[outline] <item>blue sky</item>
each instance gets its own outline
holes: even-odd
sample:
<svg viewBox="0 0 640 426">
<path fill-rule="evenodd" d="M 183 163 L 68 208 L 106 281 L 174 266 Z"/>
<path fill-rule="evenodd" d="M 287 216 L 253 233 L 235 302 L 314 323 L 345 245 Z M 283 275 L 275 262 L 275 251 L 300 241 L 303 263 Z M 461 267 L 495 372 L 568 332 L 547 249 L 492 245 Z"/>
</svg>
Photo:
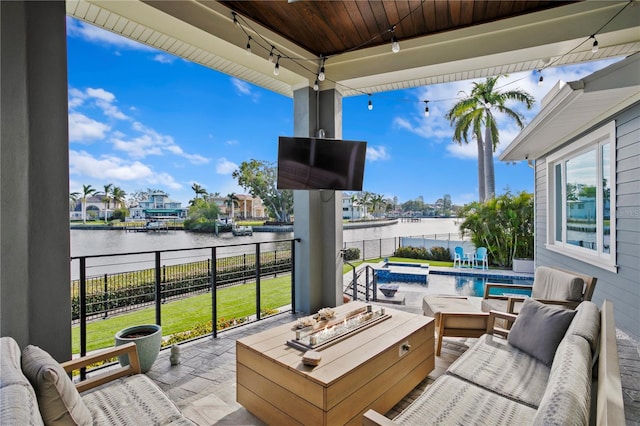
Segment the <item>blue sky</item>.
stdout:
<svg viewBox="0 0 640 426">
<path fill-rule="evenodd" d="M 70 140 L 70 192 L 81 191 L 87 183 L 99 190 L 111 182 L 128 193 L 149 188 L 162 189 L 184 205 L 195 195 L 191 187 L 196 182 L 212 193 L 244 193 L 230 175 L 241 162 L 254 159 L 276 162 L 278 136 L 293 136 L 293 100 L 218 72 L 181 59 L 68 17 L 69 130 Z M 475 143 L 463 146 L 451 143 L 452 130 L 444 115 L 458 99 L 461 91 L 471 92 L 471 80 L 372 95 L 373 111 L 367 108 L 368 96 L 343 98 L 343 138 L 368 141 L 368 148 L 363 189 L 405 202 L 421 196 L 428 204 L 449 193 L 455 205 L 477 200 L 477 164 Z M 579 79 L 614 61 L 610 60 L 544 70 L 544 86 L 537 86 L 539 75 L 534 72 L 513 74 L 501 80 L 500 87 L 525 89 L 535 97 L 536 105 L 529 112 L 515 104 L 509 106 L 522 112 L 529 122 L 539 110 L 541 99 L 558 80 L 569 81 Z M 505 164 L 496 159 L 496 193 L 503 193 L 507 186 L 512 192 L 533 190 L 533 170 L 524 162 Z M 513 122 L 499 120 L 500 144 L 496 156 L 519 133 Z M 424 118 L 424 99 L 429 99 L 430 117 Z"/>
</svg>

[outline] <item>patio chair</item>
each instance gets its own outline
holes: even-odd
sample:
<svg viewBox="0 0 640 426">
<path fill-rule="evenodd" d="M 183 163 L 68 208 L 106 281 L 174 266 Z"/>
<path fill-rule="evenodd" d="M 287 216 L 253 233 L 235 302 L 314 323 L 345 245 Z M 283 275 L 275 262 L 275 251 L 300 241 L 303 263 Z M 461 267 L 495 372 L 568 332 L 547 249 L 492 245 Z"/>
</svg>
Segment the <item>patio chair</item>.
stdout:
<svg viewBox="0 0 640 426">
<path fill-rule="evenodd" d="M 464 249 L 460 246 L 456 246 L 454 249 L 454 262 L 453 266 L 455 269 L 457 261 L 458 267 L 462 267 L 466 264 L 467 266 L 471 266 L 470 260 L 468 256 L 464 253 Z"/>
<path fill-rule="evenodd" d="M 488 257 L 487 248 L 485 247 L 478 247 L 475 254 L 474 262 L 474 266 L 477 267 L 481 267 L 483 270 L 488 269 Z"/>
<path fill-rule="evenodd" d="M 536 269 L 533 286 L 505 284 L 486 283 L 482 303 L 482 311 L 487 312 L 494 310 L 511 313 L 519 313 L 519 306 L 526 297 L 531 297 L 543 303 L 563 306 L 568 309 L 574 309 L 583 301 L 591 301 L 597 278 L 555 268 L 541 266 Z M 507 292 L 511 291 L 514 293 L 504 293 L 500 295 L 491 294 L 491 289 L 500 289 Z M 524 290 L 530 290 L 532 295 L 513 294 Z"/>
</svg>

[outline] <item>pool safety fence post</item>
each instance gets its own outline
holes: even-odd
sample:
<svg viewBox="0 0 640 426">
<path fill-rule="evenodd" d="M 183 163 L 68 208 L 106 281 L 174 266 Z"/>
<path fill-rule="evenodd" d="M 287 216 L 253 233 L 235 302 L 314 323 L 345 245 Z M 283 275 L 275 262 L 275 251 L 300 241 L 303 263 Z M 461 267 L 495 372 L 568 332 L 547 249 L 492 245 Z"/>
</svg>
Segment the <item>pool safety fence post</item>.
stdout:
<svg viewBox="0 0 640 426">
<path fill-rule="evenodd" d="M 379 242 L 379 256 L 377 257 L 382 257 L 382 240 L 380 237 Z"/>
<path fill-rule="evenodd" d="M 368 301 L 370 300 L 369 289 L 369 267 L 368 265 L 365 269 L 365 300 Z"/>
</svg>

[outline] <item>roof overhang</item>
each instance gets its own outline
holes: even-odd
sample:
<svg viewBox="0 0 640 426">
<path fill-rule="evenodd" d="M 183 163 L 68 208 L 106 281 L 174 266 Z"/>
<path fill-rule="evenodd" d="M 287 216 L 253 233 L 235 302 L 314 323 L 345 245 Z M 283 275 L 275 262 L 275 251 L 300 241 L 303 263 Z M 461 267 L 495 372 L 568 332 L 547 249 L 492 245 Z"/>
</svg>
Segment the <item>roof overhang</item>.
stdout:
<svg viewBox="0 0 640 426">
<path fill-rule="evenodd" d="M 388 45 L 359 49 L 330 58 L 325 65 L 327 78 L 320 86 L 321 90 L 336 88 L 346 97 L 537 69 L 552 64 L 556 66 L 629 55 L 640 51 L 640 7 L 631 6 L 611 20 L 626 2 L 620 1 L 584 1 L 501 20 L 402 41 L 402 50 L 394 55 Z M 250 56 L 245 53 L 246 35 L 235 27 L 229 8 L 219 2 L 208 0 L 156 1 L 67 0 L 68 15 L 129 38 L 289 97 L 299 88 L 314 86 L 319 59 L 314 55 L 275 32 L 253 22 L 254 39 L 264 39 L 291 57 L 308 59 L 296 61 L 281 61 L 279 76 L 273 76 L 273 65 L 267 60 L 268 52 L 256 49 Z M 599 28 L 603 29 L 597 34 L 600 48 L 596 54 L 592 53 L 590 44 L 584 41 Z M 308 19 L 323 19 L 320 15 Z"/>
<path fill-rule="evenodd" d="M 631 56 L 622 61 L 613 64 L 582 79 L 568 83 L 559 82 L 543 101 L 543 106 L 540 112 L 506 148 L 499 157 L 501 161 L 535 160 L 560 147 L 596 125 L 640 100 L 640 53 Z"/>
</svg>

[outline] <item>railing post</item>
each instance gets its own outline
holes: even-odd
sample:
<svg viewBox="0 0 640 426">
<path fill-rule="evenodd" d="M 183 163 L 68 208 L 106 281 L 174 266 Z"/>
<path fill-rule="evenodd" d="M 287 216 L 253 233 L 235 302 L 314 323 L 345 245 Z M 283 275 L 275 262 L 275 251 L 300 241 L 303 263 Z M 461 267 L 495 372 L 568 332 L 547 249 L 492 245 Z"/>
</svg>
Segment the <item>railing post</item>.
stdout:
<svg viewBox="0 0 640 426">
<path fill-rule="evenodd" d="M 370 300 L 369 289 L 369 266 L 366 266 L 365 269 L 365 300 L 368 301 Z"/>
<path fill-rule="evenodd" d="M 161 252 L 156 250 L 155 255 L 155 320 L 157 325 L 161 325 L 161 303 L 162 301 L 161 267 L 160 263 L 161 259 Z"/>
<path fill-rule="evenodd" d="M 364 261 L 366 259 L 365 254 L 365 245 L 366 241 L 364 239 L 362 242 L 362 260 Z"/>
<path fill-rule="evenodd" d="M 108 315 L 108 276 L 105 272 L 104 277 L 104 284 L 103 303 L 103 307 L 104 313 L 102 317 L 106 319 Z"/>
<path fill-rule="evenodd" d="M 87 308 L 86 299 L 86 257 L 81 257 L 79 264 L 80 269 L 79 296 L 80 335 L 80 355 L 85 357 L 86 353 L 87 341 L 86 334 L 87 330 L 86 323 L 86 306 Z M 81 368 L 80 372 L 81 380 L 86 379 L 86 368 Z"/>
<path fill-rule="evenodd" d="M 211 258 L 211 287 L 212 309 L 212 337 L 215 338 L 217 337 L 217 275 L 217 262 L 216 247 L 212 247 Z"/>
<path fill-rule="evenodd" d="M 259 320 L 261 319 L 261 314 L 260 310 L 261 304 L 260 277 L 261 273 L 260 272 L 260 243 L 256 243 L 256 255 L 255 253 L 256 258 L 255 262 L 256 274 L 256 319 Z"/>
<path fill-rule="evenodd" d="M 291 240 L 291 263 L 292 261 L 291 268 L 291 298 L 292 314 L 296 314 L 295 295 L 295 240 Z"/>
</svg>

